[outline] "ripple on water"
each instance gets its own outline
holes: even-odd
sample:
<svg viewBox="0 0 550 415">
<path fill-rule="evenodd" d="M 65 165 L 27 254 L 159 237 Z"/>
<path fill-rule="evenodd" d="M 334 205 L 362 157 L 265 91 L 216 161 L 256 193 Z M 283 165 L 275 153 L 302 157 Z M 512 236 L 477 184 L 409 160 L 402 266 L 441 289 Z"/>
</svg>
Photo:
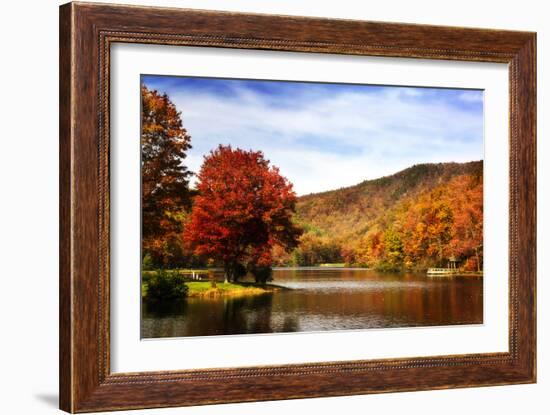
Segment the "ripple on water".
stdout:
<svg viewBox="0 0 550 415">
<path fill-rule="evenodd" d="M 291 289 L 300 290 L 314 290 L 319 291 L 330 290 L 331 292 L 340 290 L 351 291 L 365 291 L 391 289 L 402 289 L 425 288 L 428 284 L 418 281 L 344 281 L 340 280 L 338 281 L 276 281 L 275 283 L 280 286 Z"/>
</svg>

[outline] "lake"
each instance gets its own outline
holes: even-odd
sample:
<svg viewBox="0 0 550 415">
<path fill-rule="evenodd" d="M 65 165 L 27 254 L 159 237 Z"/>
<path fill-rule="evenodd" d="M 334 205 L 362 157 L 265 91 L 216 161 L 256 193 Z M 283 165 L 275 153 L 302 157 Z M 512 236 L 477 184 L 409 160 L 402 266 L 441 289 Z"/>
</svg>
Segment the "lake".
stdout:
<svg viewBox="0 0 550 415">
<path fill-rule="evenodd" d="M 483 320 L 483 277 L 428 277 L 424 274 L 404 273 L 383 273 L 365 269 L 322 268 L 291 268 L 275 269 L 272 283 L 287 288 L 265 294 L 241 297 L 189 298 L 181 302 L 160 306 L 143 303 L 141 328 L 143 338 L 175 337 L 338 330 L 467 324 L 481 324 Z"/>
</svg>

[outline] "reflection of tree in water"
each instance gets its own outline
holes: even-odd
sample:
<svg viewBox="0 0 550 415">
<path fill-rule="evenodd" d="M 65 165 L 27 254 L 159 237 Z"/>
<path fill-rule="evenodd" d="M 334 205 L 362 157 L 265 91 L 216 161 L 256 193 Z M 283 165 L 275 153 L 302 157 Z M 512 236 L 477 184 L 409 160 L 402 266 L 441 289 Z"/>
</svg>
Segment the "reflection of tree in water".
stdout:
<svg viewBox="0 0 550 415">
<path fill-rule="evenodd" d="M 295 332 L 299 330 L 298 320 L 294 317 L 290 316 L 286 316 L 284 320 L 281 332 Z"/>
<path fill-rule="evenodd" d="M 455 324 L 478 324 L 483 322 L 483 280 L 479 278 L 432 279 L 422 275 L 405 275 L 377 274 L 366 271 L 340 280 L 345 289 L 333 289 L 315 288 L 317 283 L 338 282 L 335 271 L 330 271 L 331 279 L 310 278 L 312 288 L 304 289 L 298 288 L 260 295 L 237 297 L 220 297 L 188 298 L 182 302 L 158 304 L 143 303 L 142 333 L 144 337 L 200 336 L 329 330 L 381 327 L 425 326 Z M 305 286 L 309 283 L 307 276 L 302 274 L 288 280 L 297 281 Z"/>
<path fill-rule="evenodd" d="M 260 295 L 233 298 L 229 297 L 224 299 L 224 322 L 223 326 L 225 334 L 248 333 L 264 333 L 273 331 L 271 324 L 272 320 L 271 318 L 272 310 L 273 294 L 269 293 Z"/>
<path fill-rule="evenodd" d="M 157 318 L 167 317 L 181 315 L 185 313 L 187 308 L 187 304 L 186 300 L 182 299 L 181 300 L 161 301 L 142 300 L 143 315 L 146 316 Z"/>
</svg>

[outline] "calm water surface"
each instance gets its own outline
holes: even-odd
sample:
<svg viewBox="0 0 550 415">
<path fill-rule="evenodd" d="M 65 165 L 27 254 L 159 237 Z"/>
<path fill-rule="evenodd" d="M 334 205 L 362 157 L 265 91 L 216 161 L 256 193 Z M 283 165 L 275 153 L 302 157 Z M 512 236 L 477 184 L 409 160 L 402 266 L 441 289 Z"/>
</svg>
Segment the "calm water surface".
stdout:
<svg viewBox="0 0 550 415">
<path fill-rule="evenodd" d="M 475 277 L 428 277 L 424 274 L 391 274 L 362 269 L 332 268 L 302 268 L 298 269 L 275 269 L 273 283 L 289 289 L 266 294 L 242 297 L 190 298 L 178 303 L 161 306 L 148 304 L 143 304 L 142 337 L 147 338 L 310 331 L 465 324 L 481 324 L 483 320 L 483 279 Z"/>
</svg>

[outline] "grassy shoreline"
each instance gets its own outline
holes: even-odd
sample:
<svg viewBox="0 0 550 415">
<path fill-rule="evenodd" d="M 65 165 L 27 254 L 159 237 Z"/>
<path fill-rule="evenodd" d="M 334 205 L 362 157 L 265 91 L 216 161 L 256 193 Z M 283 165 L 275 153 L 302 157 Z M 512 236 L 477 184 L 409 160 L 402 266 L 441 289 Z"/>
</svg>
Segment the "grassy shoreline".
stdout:
<svg viewBox="0 0 550 415">
<path fill-rule="evenodd" d="M 224 282 L 216 283 L 215 288 L 210 281 L 192 281 L 186 283 L 189 288 L 188 295 L 189 298 L 198 297 L 207 297 L 230 296 L 260 295 L 275 291 L 282 289 L 282 287 L 270 284 L 260 285 L 252 283 L 238 283 Z"/>
<path fill-rule="evenodd" d="M 218 297 L 222 296 L 233 297 L 255 295 L 259 295 L 281 290 L 285 288 L 283 287 L 271 284 L 260 285 L 253 283 L 233 283 L 217 282 L 214 287 L 211 281 L 187 281 L 184 283 L 188 286 L 187 298 L 197 298 Z M 142 297 L 147 298 L 147 290 L 148 286 L 146 282 L 142 282 Z"/>
</svg>

